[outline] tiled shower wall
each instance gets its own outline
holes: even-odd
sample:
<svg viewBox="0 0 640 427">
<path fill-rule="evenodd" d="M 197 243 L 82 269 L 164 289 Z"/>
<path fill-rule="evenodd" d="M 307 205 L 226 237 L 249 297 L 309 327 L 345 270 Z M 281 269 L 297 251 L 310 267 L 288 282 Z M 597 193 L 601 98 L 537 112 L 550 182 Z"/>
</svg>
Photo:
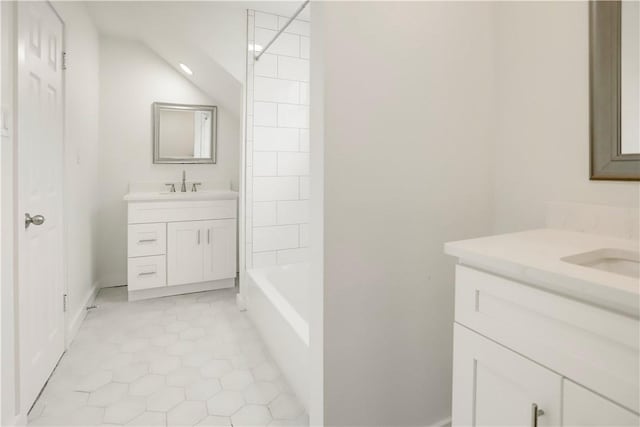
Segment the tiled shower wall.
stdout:
<svg viewBox="0 0 640 427">
<path fill-rule="evenodd" d="M 249 51 L 247 58 L 246 207 L 246 268 L 304 262 L 308 260 L 309 218 L 309 56 L 310 29 L 309 22 L 296 19 L 258 61 L 254 60 L 254 52 Z M 264 48 L 289 18 L 249 10 L 248 15 L 248 46 L 256 45 Z"/>
</svg>

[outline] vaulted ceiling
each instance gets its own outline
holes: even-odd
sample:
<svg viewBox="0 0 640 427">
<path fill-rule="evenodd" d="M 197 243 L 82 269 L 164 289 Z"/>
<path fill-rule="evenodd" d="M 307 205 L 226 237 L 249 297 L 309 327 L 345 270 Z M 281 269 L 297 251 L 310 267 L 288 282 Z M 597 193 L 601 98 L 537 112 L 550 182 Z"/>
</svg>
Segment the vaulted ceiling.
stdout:
<svg viewBox="0 0 640 427">
<path fill-rule="evenodd" d="M 241 113 L 242 102 L 241 98 L 246 56 L 246 9 L 255 9 L 290 17 L 300 5 L 300 1 L 283 2 L 261 1 L 125 1 L 96 1 L 87 3 L 88 10 L 100 32 L 105 35 L 136 40 L 145 44 L 168 63 L 179 70 L 179 63 L 187 64 L 193 71 L 193 76 L 184 75 L 221 105 L 225 106 L 239 117 Z"/>
</svg>

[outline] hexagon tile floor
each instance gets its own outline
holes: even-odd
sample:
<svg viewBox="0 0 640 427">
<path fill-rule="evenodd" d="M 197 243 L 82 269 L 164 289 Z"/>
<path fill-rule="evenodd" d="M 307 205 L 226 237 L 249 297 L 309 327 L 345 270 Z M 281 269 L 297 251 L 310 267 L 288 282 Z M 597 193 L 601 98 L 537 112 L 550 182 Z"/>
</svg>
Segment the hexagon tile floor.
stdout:
<svg viewBox="0 0 640 427">
<path fill-rule="evenodd" d="M 269 355 L 257 332 L 245 314 L 236 309 L 234 290 L 214 291 L 128 303 L 126 287 L 102 289 L 96 301 L 98 308 L 90 311 L 70 348 L 61 360 L 40 397 L 29 414 L 29 424 L 70 426 L 111 425 L 176 426 L 236 426 L 309 425 L 307 416 Z"/>
</svg>

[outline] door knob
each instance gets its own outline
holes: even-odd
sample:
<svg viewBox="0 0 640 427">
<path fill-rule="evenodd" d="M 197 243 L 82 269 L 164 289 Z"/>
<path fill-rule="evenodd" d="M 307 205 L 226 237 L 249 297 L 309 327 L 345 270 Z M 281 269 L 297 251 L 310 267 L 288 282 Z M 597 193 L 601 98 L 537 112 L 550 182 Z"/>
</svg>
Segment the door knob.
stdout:
<svg viewBox="0 0 640 427">
<path fill-rule="evenodd" d="M 40 215 L 36 215 L 32 217 L 29 213 L 25 213 L 25 228 L 28 228 L 31 224 L 38 225 L 38 226 L 44 224 L 45 220 L 44 216 Z"/>
</svg>

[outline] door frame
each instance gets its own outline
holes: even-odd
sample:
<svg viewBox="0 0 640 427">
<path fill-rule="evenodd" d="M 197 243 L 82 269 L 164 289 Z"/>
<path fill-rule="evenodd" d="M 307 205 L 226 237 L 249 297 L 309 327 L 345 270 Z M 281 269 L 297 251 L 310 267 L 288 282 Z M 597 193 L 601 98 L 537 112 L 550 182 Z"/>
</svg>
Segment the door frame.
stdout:
<svg viewBox="0 0 640 427">
<path fill-rule="evenodd" d="M 22 331 L 21 318 L 23 309 L 20 296 L 20 284 L 25 276 L 24 252 L 25 248 L 24 221 L 24 206 L 25 200 L 20 187 L 25 170 L 21 166 L 21 137 L 18 131 L 19 115 L 18 102 L 19 92 L 18 88 L 19 68 L 18 48 L 19 40 L 19 22 L 18 17 L 20 2 L 16 2 L 13 19 L 14 25 L 14 68 L 15 72 L 13 84 L 14 96 L 14 144 L 15 149 L 13 162 L 14 170 L 13 182 L 14 200 L 14 232 L 16 237 L 15 246 L 15 264 L 16 268 L 15 281 L 17 294 L 14 302 L 15 306 L 16 360 L 15 372 L 16 376 L 16 397 L 21 417 L 26 418 L 34 402 L 26 402 L 23 389 L 24 380 L 21 365 Z M 67 224 L 65 212 L 66 202 L 66 175 L 64 171 L 67 145 L 66 130 L 66 79 L 64 55 L 61 59 L 61 70 L 62 140 L 60 194 L 60 226 L 62 231 L 61 236 L 61 275 L 63 293 L 60 297 L 60 303 L 63 307 L 63 318 L 62 331 L 64 349 L 61 358 L 69 347 L 67 327 L 70 321 L 69 312 L 66 308 L 66 300 L 69 294 L 68 283 L 67 240 Z M 38 0 L 48 6 L 60 22 L 62 29 L 61 53 L 63 56 L 66 49 L 66 24 L 52 3 L 48 0 Z"/>
</svg>

